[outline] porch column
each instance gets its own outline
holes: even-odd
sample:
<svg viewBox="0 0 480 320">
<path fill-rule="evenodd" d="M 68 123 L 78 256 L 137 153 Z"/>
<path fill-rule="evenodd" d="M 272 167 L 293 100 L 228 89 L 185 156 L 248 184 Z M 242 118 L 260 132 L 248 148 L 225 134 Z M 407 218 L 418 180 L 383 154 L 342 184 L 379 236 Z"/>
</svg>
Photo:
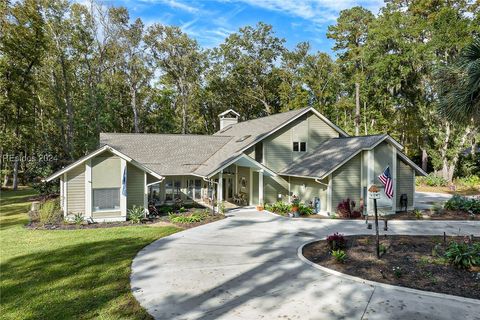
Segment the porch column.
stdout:
<svg viewBox="0 0 480 320">
<path fill-rule="evenodd" d="M 147 174 L 148 173 L 144 172 L 144 195 L 143 204 L 144 210 L 147 215 L 148 212 L 148 193 L 147 178 Z"/>
<path fill-rule="evenodd" d="M 218 176 L 217 193 L 217 206 L 220 207 L 220 205 L 223 200 L 223 170 L 219 172 Z"/>
<path fill-rule="evenodd" d="M 64 215 L 65 217 L 66 209 L 64 206 L 64 200 L 65 194 L 63 188 L 64 190 L 64 180 L 63 176 L 64 175 L 60 176 L 60 204 L 62 211 L 63 209 Z"/>
<path fill-rule="evenodd" d="M 249 168 L 249 205 L 252 206 L 253 204 L 253 172 L 251 168 Z"/>
<path fill-rule="evenodd" d="M 63 176 L 63 196 L 64 194 L 62 201 L 63 201 L 64 215 L 66 216 L 68 213 L 68 184 L 67 173 L 64 173 Z"/>
<path fill-rule="evenodd" d="M 259 192 L 259 205 L 263 205 L 264 199 L 263 181 L 263 170 L 259 170 L 258 172 L 259 176 L 259 188 L 258 186 Z"/>
<path fill-rule="evenodd" d="M 391 144 L 392 150 L 392 171 L 391 171 L 393 187 L 392 210 L 393 215 L 394 214 L 396 213 L 397 195 L 397 150 L 395 146 Z"/>
<path fill-rule="evenodd" d="M 92 172 L 91 159 L 90 159 L 86 161 L 85 166 L 85 218 L 88 218 L 92 216 Z"/>
<path fill-rule="evenodd" d="M 127 195 L 125 191 L 125 194 L 123 190 L 124 186 L 126 191 L 128 182 L 126 177 L 127 173 L 126 174 L 127 167 L 126 160 L 122 158 L 119 160 L 121 161 L 120 170 L 120 177 L 121 181 L 120 186 L 121 184 L 120 197 L 120 206 L 121 216 L 126 216 L 127 212 Z M 123 181 L 124 179 L 124 173 L 125 175 L 125 181 Z"/>
</svg>

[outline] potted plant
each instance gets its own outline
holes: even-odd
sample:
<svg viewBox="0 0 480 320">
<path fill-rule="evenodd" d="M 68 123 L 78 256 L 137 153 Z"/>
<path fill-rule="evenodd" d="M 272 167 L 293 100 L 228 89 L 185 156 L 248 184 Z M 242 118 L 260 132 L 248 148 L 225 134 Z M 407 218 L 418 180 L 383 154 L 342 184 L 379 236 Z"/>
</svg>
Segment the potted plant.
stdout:
<svg viewBox="0 0 480 320">
<path fill-rule="evenodd" d="M 263 204 L 259 204 L 256 206 L 256 210 L 259 211 L 263 211 L 264 209 L 264 205 Z"/>
<path fill-rule="evenodd" d="M 293 216 L 298 217 L 299 215 L 298 211 L 299 209 L 300 202 L 299 198 L 295 195 L 294 194 L 292 201 L 292 205 L 291 209 L 293 214 Z"/>
</svg>

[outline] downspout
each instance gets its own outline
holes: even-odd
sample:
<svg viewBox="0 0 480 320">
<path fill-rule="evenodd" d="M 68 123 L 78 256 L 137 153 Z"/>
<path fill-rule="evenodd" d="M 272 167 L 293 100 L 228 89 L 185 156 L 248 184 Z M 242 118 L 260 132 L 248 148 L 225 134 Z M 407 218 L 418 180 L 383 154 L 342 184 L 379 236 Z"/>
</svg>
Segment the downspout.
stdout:
<svg viewBox="0 0 480 320">
<path fill-rule="evenodd" d="M 329 189 L 329 185 L 325 183 L 321 182 L 319 178 L 315 178 L 314 180 L 315 182 L 320 184 L 326 186 L 327 194 L 327 200 L 326 207 L 328 211 L 328 192 L 330 192 Z M 320 208 L 319 212 L 319 214 L 321 210 Z"/>
<path fill-rule="evenodd" d="M 145 185 L 148 187 L 155 184 L 163 182 L 165 179 L 166 178 L 162 176 L 162 178 L 158 181 L 156 181 Z"/>
</svg>

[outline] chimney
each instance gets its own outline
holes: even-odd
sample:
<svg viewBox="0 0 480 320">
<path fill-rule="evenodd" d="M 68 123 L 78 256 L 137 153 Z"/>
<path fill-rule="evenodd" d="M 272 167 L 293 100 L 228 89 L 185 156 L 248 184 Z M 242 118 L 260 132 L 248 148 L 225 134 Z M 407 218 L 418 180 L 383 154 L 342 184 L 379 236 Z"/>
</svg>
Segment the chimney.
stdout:
<svg viewBox="0 0 480 320">
<path fill-rule="evenodd" d="M 238 119 L 240 115 L 238 113 L 231 109 L 228 110 L 223 112 L 219 115 L 220 121 L 220 130 L 222 130 L 228 126 L 234 124 L 238 123 Z"/>
</svg>

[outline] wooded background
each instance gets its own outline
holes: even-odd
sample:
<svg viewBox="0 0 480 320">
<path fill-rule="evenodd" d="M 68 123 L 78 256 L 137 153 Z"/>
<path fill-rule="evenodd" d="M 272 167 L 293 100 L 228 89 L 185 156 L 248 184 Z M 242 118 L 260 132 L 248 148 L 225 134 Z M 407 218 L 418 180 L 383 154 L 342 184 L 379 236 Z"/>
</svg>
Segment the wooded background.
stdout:
<svg viewBox="0 0 480 320">
<path fill-rule="evenodd" d="M 474 43 L 480 32 L 479 4 L 475 1 L 422 0 L 414 1 L 388 0 L 377 16 L 360 6 L 342 11 L 335 24 L 329 27 L 327 36 L 334 40 L 334 56 L 321 52 L 312 52 L 308 43 L 300 43 L 293 49 L 286 49 L 285 40 L 277 37 L 272 27 L 261 22 L 254 26 L 245 26 L 212 49 L 205 49 L 177 27 L 157 24 L 146 27 L 140 19 L 132 21 L 126 8 L 108 6 L 92 1 L 85 5 L 59 0 L 22 0 L 15 2 L 2 0 L 0 40 L 0 165 L 3 185 L 32 182 L 98 147 L 99 132 L 131 132 L 211 134 L 218 130 L 218 113 L 233 107 L 246 120 L 311 105 L 350 134 L 388 133 L 405 146 L 406 153 L 428 171 L 435 170 L 450 182 L 454 175 L 467 175 L 479 170 L 475 165 L 459 166 L 459 160 L 469 146 L 475 159 L 476 142 L 480 139 L 478 130 L 480 70 L 480 58 Z M 456 89 L 465 89 L 468 82 L 470 91 L 461 105 Z M 464 80 L 471 74 L 472 63 L 476 64 L 477 82 Z M 438 112 L 450 104 L 457 112 Z M 469 58 L 470 71 L 465 69 Z"/>
</svg>

